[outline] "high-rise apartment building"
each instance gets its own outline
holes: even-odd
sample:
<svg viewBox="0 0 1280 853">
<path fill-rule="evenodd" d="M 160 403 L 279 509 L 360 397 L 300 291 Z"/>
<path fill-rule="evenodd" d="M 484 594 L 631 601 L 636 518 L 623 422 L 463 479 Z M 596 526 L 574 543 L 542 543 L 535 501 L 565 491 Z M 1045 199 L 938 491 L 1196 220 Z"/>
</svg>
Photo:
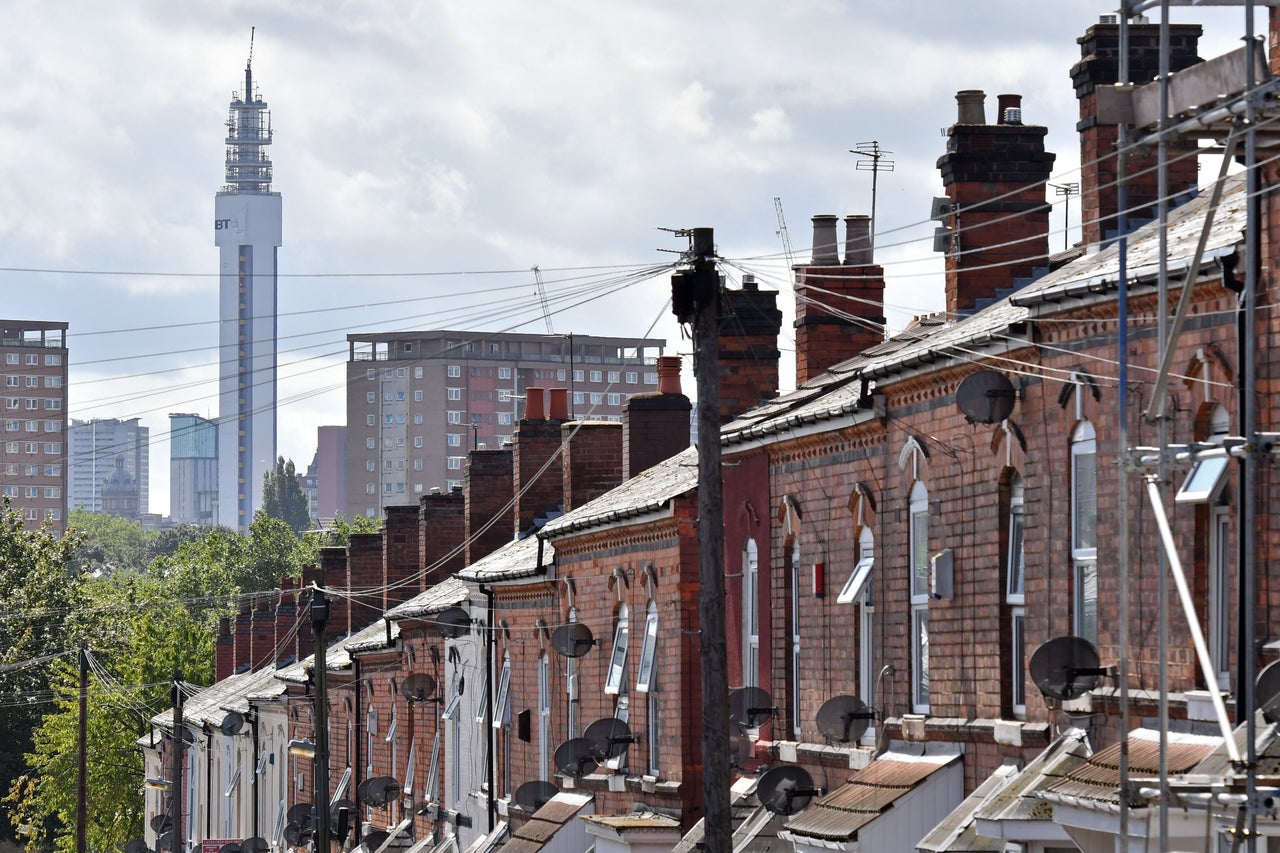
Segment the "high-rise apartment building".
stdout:
<svg viewBox="0 0 1280 853">
<path fill-rule="evenodd" d="M 218 503 L 218 431 L 216 422 L 194 414 L 170 413 L 170 519 L 174 523 L 214 524 L 218 522 L 216 511 Z"/>
<path fill-rule="evenodd" d="M 67 432 L 68 451 L 69 508 L 81 508 L 94 513 L 108 511 L 104 504 L 103 486 L 117 468 L 117 461 L 131 475 L 136 493 L 133 515 L 149 513 L 148 495 L 149 483 L 149 430 L 136 418 L 126 420 L 97 418 L 84 421 L 72 420 Z"/>
<path fill-rule="evenodd" d="M 324 425 L 317 428 L 316 480 L 315 519 L 321 522 L 330 521 L 340 515 L 346 517 L 346 447 L 347 427 L 339 425 Z"/>
<path fill-rule="evenodd" d="M 243 94 L 233 94 L 226 134 L 225 184 L 215 197 L 215 242 L 220 252 L 220 333 L 218 521 L 234 529 L 246 530 L 261 502 L 263 476 L 274 469 L 276 458 L 276 346 L 277 250 L 282 244 L 281 197 L 271 190 L 272 164 L 267 150 L 273 138 L 267 102 L 254 93 L 251 66 L 246 65 Z"/>
<path fill-rule="evenodd" d="M 0 477 L 4 494 L 23 514 L 27 529 L 36 529 L 44 519 L 50 519 L 56 532 L 64 531 L 68 508 L 66 459 L 67 359 L 66 335 L 68 326 L 66 322 L 0 320 L 0 359 L 4 385 L 4 440 L 0 448 Z"/>
<path fill-rule="evenodd" d="M 467 450 L 474 448 L 498 449 L 509 441 L 522 412 L 527 387 L 566 388 L 570 415 L 578 419 L 621 420 L 624 403 L 631 394 L 657 390 L 656 359 L 665 345 L 665 340 L 439 330 L 348 335 L 347 400 L 346 507 L 348 514 L 377 517 L 384 506 L 412 504 L 435 488 L 446 490 L 462 484 Z"/>
</svg>

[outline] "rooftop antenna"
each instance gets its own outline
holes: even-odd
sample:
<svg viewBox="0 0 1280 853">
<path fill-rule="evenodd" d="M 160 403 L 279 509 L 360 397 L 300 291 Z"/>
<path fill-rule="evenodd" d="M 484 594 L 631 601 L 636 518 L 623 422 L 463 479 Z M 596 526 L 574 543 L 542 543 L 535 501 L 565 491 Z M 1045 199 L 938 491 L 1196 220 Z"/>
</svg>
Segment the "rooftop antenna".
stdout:
<svg viewBox="0 0 1280 853">
<path fill-rule="evenodd" d="M 894 152 L 881 149 L 878 141 L 874 141 L 857 143 L 855 149 L 849 149 L 850 152 L 870 159 L 857 161 L 855 168 L 860 171 L 872 171 L 871 233 L 870 237 L 872 249 L 874 247 L 877 222 L 876 215 L 877 180 L 879 171 L 894 171 L 895 161 L 884 158 Z"/>
<path fill-rule="evenodd" d="M 248 57 L 246 65 L 245 80 L 244 102 L 248 103 L 252 101 L 252 75 L 251 70 L 254 36 L 256 27 L 251 27 L 251 34 Z"/>
</svg>

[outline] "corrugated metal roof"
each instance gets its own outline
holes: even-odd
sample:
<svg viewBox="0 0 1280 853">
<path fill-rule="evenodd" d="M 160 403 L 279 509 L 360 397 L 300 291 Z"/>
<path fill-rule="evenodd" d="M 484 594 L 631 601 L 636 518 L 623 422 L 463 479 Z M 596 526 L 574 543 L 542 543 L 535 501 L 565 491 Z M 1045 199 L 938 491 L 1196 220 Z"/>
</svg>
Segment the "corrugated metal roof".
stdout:
<svg viewBox="0 0 1280 853">
<path fill-rule="evenodd" d="M 1055 803 L 1087 801 L 1107 810 L 1118 810 L 1120 777 L 1119 760 L 1121 745 L 1117 744 L 1101 751 L 1070 771 L 1062 778 L 1037 793 L 1038 797 Z M 1167 766 L 1171 774 L 1182 774 L 1192 769 L 1221 745 L 1221 738 L 1192 735 L 1170 732 L 1167 737 Z M 1161 748 L 1157 732 L 1141 729 L 1130 733 L 1128 744 L 1129 779 L 1158 778 Z"/>
<path fill-rule="evenodd" d="M 960 755 L 905 756 L 886 753 L 850 777 L 848 782 L 814 803 L 805 811 L 791 818 L 785 828 L 794 836 L 806 836 L 829 840 L 848 840 L 854 838 L 860 829 L 873 821 L 896 801 L 940 769 L 960 760 Z"/>
<path fill-rule="evenodd" d="M 670 829 L 679 827 L 679 821 L 666 815 L 651 812 L 633 813 L 614 815 L 594 815 L 583 817 L 586 821 L 610 827 L 619 830 Z"/>
<path fill-rule="evenodd" d="M 1052 809 L 1035 796 L 1036 792 L 1048 787 L 1088 759 L 1092 752 L 1086 731 L 1073 727 L 1064 732 L 1023 768 L 1010 784 L 1002 789 L 976 811 L 975 818 L 981 821 L 1035 821 L 1052 819 Z"/>
<path fill-rule="evenodd" d="M 393 620 L 418 618 L 439 613 L 466 600 L 468 593 L 466 584 L 454 576 L 450 576 L 411 599 L 389 610 L 385 616 Z"/>
<path fill-rule="evenodd" d="M 691 447 L 639 474 L 601 496 L 547 523 L 539 533 L 540 537 L 551 540 L 570 533 L 663 510 L 671 500 L 697 487 L 698 467 L 696 448 Z"/>
</svg>

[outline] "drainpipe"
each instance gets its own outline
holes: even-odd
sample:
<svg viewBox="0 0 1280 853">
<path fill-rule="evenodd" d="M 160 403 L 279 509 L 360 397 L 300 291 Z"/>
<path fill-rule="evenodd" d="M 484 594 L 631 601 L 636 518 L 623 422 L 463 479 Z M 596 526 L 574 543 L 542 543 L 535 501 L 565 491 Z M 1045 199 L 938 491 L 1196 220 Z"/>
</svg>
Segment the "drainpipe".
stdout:
<svg viewBox="0 0 1280 853">
<path fill-rule="evenodd" d="M 495 793 L 497 777 L 493 719 L 494 712 L 493 677 L 493 659 L 496 646 L 492 629 L 494 622 L 494 597 L 491 589 L 481 584 L 480 590 L 486 597 L 487 615 L 485 660 L 486 696 L 485 721 L 488 762 L 487 772 L 489 776 L 487 792 L 488 829 L 491 834 L 496 825 L 496 800 Z"/>
<path fill-rule="evenodd" d="M 256 837 L 261 837 L 260 826 L 260 805 L 261 797 L 257 780 L 257 769 L 260 758 L 260 750 L 258 708 L 251 706 L 249 715 L 252 728 L 252 755 L 251 768 L 253 788 L 254 792 L 252 810 L 252 834 Z M 242 777 L 241 784 L 246 784 Z"/>
<path fill-rule="evenodd" d="M 362 689 L 360 661 L 358 655 L 351 655 L 355 698 L 354 705 L 354 725 L 352 729 L 354 745 L 354 760 L 352 766 L 352 777 L 349 789 L 352 793 L 351 799 L 355 806 L 353 811 L 354 825 L 352 829 L 354 843 L 358 844 L 362 836 L 363 821 L 359 791 L 359 784 L 363 779 L 360 747 L 362 739 L 361 728 L 361 703 Z M 353 749 L 349 743 L 348 748 Z"/>
<path fill-rule="evenodd" d="M 206 724 L 206 782 L 205 786 L 206 796 L 206 826 L 203 838 L 212 838 L 212 798 L 213 794 L 212 785 L 208 784 L 212 779 L 212 764 L 213 752 L 212 747 L 213 737 Z"/>
</svg>

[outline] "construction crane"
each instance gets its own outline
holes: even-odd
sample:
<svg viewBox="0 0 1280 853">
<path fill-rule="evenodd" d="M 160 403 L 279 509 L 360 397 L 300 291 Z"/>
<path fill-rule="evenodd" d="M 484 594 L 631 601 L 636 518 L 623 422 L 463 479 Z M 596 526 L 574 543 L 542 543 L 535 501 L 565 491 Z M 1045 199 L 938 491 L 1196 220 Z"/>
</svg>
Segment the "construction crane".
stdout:
<svg viewBox="0 0 1280 853">
<path fill-rule="evenodd" d="M 535 276 L 537 292 L 541 305 L 548 334 L 555 334 L 553 328 L 549 306 L 545 291 L 543 279 L 538 265 L 534 265 L 531 269 Z"/>
<path fill-rule="evenodd" d="M 778 225 L 777 235 L 781 238 L 788 265 L 789 276 L 794 286 L 794 251 L 790 239 L 783 212 L 782 203 L 780 197 L 773 197 Z"/>
</svg>

